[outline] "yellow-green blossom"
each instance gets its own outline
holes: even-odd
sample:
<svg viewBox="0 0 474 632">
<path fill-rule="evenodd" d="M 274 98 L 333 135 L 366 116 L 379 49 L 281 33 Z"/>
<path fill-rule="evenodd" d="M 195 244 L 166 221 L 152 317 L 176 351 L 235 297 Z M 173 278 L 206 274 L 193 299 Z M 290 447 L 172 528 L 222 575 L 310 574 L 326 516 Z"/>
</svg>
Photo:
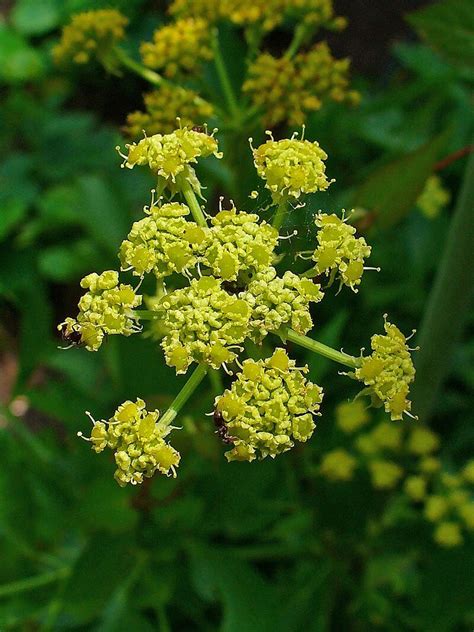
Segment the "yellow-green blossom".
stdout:
<svg viewBox="0 0 474 632">
<path fill-rule="evenodd" d="M 370 256 L 371 250 L 363 237 L 355 237 L 356 229 L 345 221 L 334 214 L 326 214 L 320 213 L 315 217 L 315 222 L 319 229 L 317 233 L 318 246 L 312 256 L 316 264 L 316 273 L 328 275 L 330 285 L 337 276 L 341 283 L 356 291 L 356 287 L 360 284 L 364 268 L 365 259 Z"/>
<path fill-rule="evenodd" d="M 400 426 L 392 424 L 384 421 L 380 423 L 372 430 L 370 434 L 377 448 L 381 450 L 385 450 L 396 451 L 401 448 L 403 435 L 403 428 Z"/>
<path fill-rule="evenodd" d="M 178 191 L 177 177 L 187 180 L 198 194 L 200 194 L 200 185 L 192 165 L 196 163 L 198 158 L 213 155 L 218 158 L 223 157 L 218 151 L 218 141 L 211 135 L 185 128 L 181 128 L 169 134 L 156 134 L 150 137 L 146 137 L 137 143 L 127 144 L 128 155 L 121 155 L 124 159 L 123 166 L 132 169 L 135 165 L 142 166 L 148 166 L 158 178 L 160 188 L 169 187 L 172 192 Z"/>
<path fill-rule="evenodd" d="M 108 270 L 99 275 L 95 273 L 90 274 L 82 279 L 81 287 L 88 290 L 81 298 L 78 305 L 80 311 L 76 320 L 69 317 L 57 327 L 62 332 L 64 339 L 74 344 L 82 344 L 90 351 L 96 351 L 101 345 L 105 335 L 112 334 L 120 334 L 127 336 L 140 330 L 136 323 L 133 309 L 141 304 L 142 296 L 136 295 L 131 285 L 119 284 L 118 272 Z"/>
<path fill-rule="evenodd" d="M 204 263 L 211 268 L 213 274 L 227 281 L 236 281 L 238 276 L 245 274 L 249 277 L 254 273 L 268 267 L 274 258 L 274 250 L 278 242 L 278 231 L 265 222 L 259 223 L 259 215 L 242 212 L 238 212 L 234 207 L 229 210 L 222 210 L 212 219 L 211 238 L 209 245 L 205 253 Z"/>
<path fill-rule="evenodd" d="M 403 474 L 403 471 L 401 467 L 395 463 L 383 460 L 374 460 L 367 465 L 371 475 L 372 485 L 378 489 L 390 489 L 396 486 Z"/>
<path fill-rule="evenodd" d="M 157 278 L 163 278 L 175 272 L 183 273 L 195 267 L 198 261 L 198 257 L 208 236 L 209 231 L 186 219 L 190 211 L 186 205 L 177 203 L 168 203 L 161 206 L 152 204 L 149 208 L 145 207 L 148 216 L 134 223 L 128 235 L 127 240 L 123 241 L 120 248 L 120 258 L 123 269 L 132 269 L 135 275 L 142 276 L 147 273 L 153 272 Z"/>
<path fill-rule="evenodd" d="M 346 101 L 355 105 L 361 100 L 357 92 L 350 90 L 348 76 L 350 63 L 349 59 L 336 60 L 332 55 L 326 42 L 320 42 L 309 51 L 300 53 L 291 58 L 286 56 L 278 58 L 265 51 L 249 66 L 248 77 L 243 86 L 243 91 L 250 95 L 252 102 L 262 110 L 264 124 L 271 128 L 286 122 L 290 126 L 299 126 L 305 123 L 309 113 L 319 110 L 327 99 L 339 102 Z"/>
<path fill-rule="evenodd" d="M 474 502 L 470 501 L 465 503 L 458 507 L 458 513 L 464 522 L 468 530 L 474 530 Z"/>
<path fill-rule="evenodd" d="M 450 201 L 451 197 L 449 192 L 443 186 L 441 178 L 436 175 L 432 175 L 427 180 L 423 191 L 417 201 L 417 205 L 423 214 L 430 219 L 433 219 L 438 216 L 441 211 Z"/>
<path fill-rule="evenodd" d="M 170 134 L 176 127 L 176 122 L 179 117 L 182 126 L 189 128 L 205 124 L 213 115 L 214 110 L 212 104 L 199 97 L 195 91 L 169 84 L 165 84 L 158 89 L 144 95 L 145 112 L 141 111 L 136 111 L 129 114 L 123 130 L 131 139 L 142 137 L 144 132 L 148 137 L 155 134 Z"/>
<path fill-rule="evenodd" d="M 212 58 L 212 52 L 210 46 L 210 29 L 208 23 L 200 18 L 183 18 L 156 30 L 153 35 L 153 42 L 145 42 L 141 44 L 140 50 L 144 65 L 163 72 L 166 76 L 171 78 L 180 73 L 194 73 L 199 69 L 201 62 Z"/>
<path fill-rule="evenodd" d="M 407 444 L 408 451 L 421 456 L 430 454 L 438 449 L 440 441 L 437 435 L 427 427 L 415 425 L 411 430 Z"/>
<path fill-rule="evenodd" d="M 312 436 L 315 426 L 313 415 L 318 413 L 323 396 L 322 389 L 317 385 L 306 380 L 304 374 L 308 372 L 308 367 L 297 368 L 294 361 L 289 358 L 283 349 L 277 348 L 271 357 L 257 362 L 249 359 L 244 361 L 242 370 L 232 384 L 216 402 L 216 406 L 222 415 L 227 427 L 227 433 L 235 446 L 225 454 L 228 460 L 244 460 L 251 461 L 258 457 L 275 456 L 292 448 L 295 441 L 305 442 Z"/>
<path fill-rule="evenodd" d="M 440 470 L 441 462 L 436 458 L 432 456 L 425 456 L 420 459 L 419 466 L 420 471 L 426 474 L 433 474 Z"/>
<path fill-rule="evenodd" d="M 413 500 L 418 502 L 424 499 L 426 495 L 426 489 L 427 485 L 426 480 L 421 476 L 417 476 L 413 475 L 408 477 L 405 481 L 404 485 L 404 489 L 408 496 Z"/>
<path fill-rule="evenodd" d="M 265 181 L 266 188 L 270 190 L 275 202 L 290 198 L 298 198 L 303 194 L 326 190 L 331 183 L 326 176 L 326 167 L 324 162 L 327 158 L 327 155 L 317 142 L 293 138 L 276 141 L 271 139 L 252 151 L 258 175 Z"/>
<path fill-rule="evenodd" d="M 53 57 L 56 63 L 64 64 L 71 61 L 78 64 L 87 64 L 92 58 L 96 58 L 108 67 L 112 63 L 109 57 L 114 45 L 124 38 L 128 19 L 118 11 L 114 9 L 99 9 L 76 14 L 72 18 L 70 23 L 64 27 L 60 41 L 52 50 Z"/>
<path fill-rule="evenodd" d="M 309 309 L 311 302 L 320 302 L 323 297 L 320 286 L 289 271 L 285 272 L 282 277 L 277 276 L 276 269 L 270 267 L 256 275 L 249 284 L 246 291 L 241 294 L 252 310 L 250 324 L 251 329 L 250 336 L 259 343 L 270 331 L 277 331 L 282 325 L 287 325 L 300 334 L 305 334 L 313 325 Z"/>
<path fill-rule="evenodd" d="M 427 519 L 431 522 L 437 522 L 444 518 L 449 509 L 449 504 L 444 496 L 436 495 L 432 495 L 427 498 L 425 503 L 424 514 Z"/>
<path fill-rule="evenodd" d="M 372 355 L 361 357 L 361 366 L 354 371 L 354 376 L 361 381 L 368 387 L 367 391 L 371 394 L 375 405 L 380 404 L 384 405 L 386 412 L 390 414 L 392 420 L 402 419 L 403 413 L 408 413 L 411 408 L 411 402 L 407 399 L 409 392 L 409 385 L 414 381 L 415 371 L 405 336 L 401 332 L 397 327 L 385 320 L 385 327 L 386 335 L 379 334 L 372 336 L 371 341 Z"/>
<path fill-rule="evenodd" d="M 369 422 L 370 416 L 363 401 L 361 399 L 357 399 L 350 402 L 343 402 L 336 407 L 336 423 L 342 431 L 348 434 L 355 432 L 361 428 Z"/>
<path fill-rule="evenodd" d="M 353 478 L 354 471 L 357 466 L 357 460 L 349 453 L 343 449 L 336 449 L 325 454 L 321 461 L 320 472 L 324 477 L 332 481 L 346 481 Z"/>
<path fill-rule="evenodd" d="M 142 483 L 144 478 L 151 478 L 157 470 L 168 476 L 176 476 L 176 468 L 179 464 L 180 455 L 165 439 L 172 429 L 169 425 L 165 425 L 159 422 L 159 410 L 148 412 L 144 401 L 138 398 L 135 402 L 127 401 L 120 405 L 112 417 L 107 421 L 94 421 L 90 439 L 93 450 L 99 453 L 108 448 L 114 451 L 115 461 L 117 467 L 114 476 L 120 486 L 124 486 L 128 483 L 134 485 Z"/>
<path fill-rule="evenodd" d="M 176 368 L 177 373 L 185 373 L 192 362 L 205 363 L 217 369 L 226 363 L 233 361 L 237 355 L 234 350 L 247 336 L 249 328 L 250 308 L 245 301 L 224 291 L 219 280 L 210 276 L 192 280 L 190 286 L 167 294 L 161 301 L 160 310 L 163 315 L 166 332 L 162 344 L 167 364 Z"/>
<path fill-rule="evenodd" d="M 463 538 L 461 532 L 460 526 L 457 522 L 447 521 L 439 524 L 435 529 L 434 536 L 435 541 L 440 545 L 447 548 L 452 548 L 463 544 Z"/>
<path fill-rule="evenodd" d="M 470 460 L 463 469 L 462 472 L 462 476 L 463 478 L 466 482 L 474 484 L 474 460 Z"/>
</svg>

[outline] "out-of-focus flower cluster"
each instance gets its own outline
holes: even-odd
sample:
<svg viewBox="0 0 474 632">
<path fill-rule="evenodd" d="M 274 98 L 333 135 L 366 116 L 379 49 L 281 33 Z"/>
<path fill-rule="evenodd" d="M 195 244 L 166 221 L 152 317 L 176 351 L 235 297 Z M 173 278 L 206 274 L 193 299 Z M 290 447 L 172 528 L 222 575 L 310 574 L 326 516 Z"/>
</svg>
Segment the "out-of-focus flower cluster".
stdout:
<svg viewBox="0 0 474 632">
<path fill-rule="evenodd" d="M 437 217 L 445 206 L 450 203 L 451 196 L 448 190 L 444 188 L 441 178 L 437 175 L 432 175 L 427 180 L 423 191 L 417 201 L 417 206 L 420 210 L 427 218 L 432 219 Z"/>
<path fill-rule="evenodd" d="M 318 413 L 323 396 L 322 388 L 310 382 L 303 375 L 308 372 L 308 367 L 297 368 L 284 349 L 277 348 L 271 357 L 264 360 L 245 360 L 241 371 L 228 390 L 216 400 L 216 408 L 222 415 L 227 427 L 227 433 L 234 447 L 225 454 L 228 460 L 244 460 L 251 461 L 258 457 L 275 456 L 292 448 L 295 440 L 303 443 L 312 436 L 315 426 L 313 415 Z"/>
<path fill-rule="evenodd" d="M 251 97 L 253 104 L 262 109 L 264 125 L 274 127 L 285 122 L 292 127 L 304 124 L 309 113 L 321 109 L 324 100 L 329 99 L 339 102 L 347 102 L 351 104 L 358 104 L 360 98 L 358 93 L 349 89 L 348 75 L 350 64 L 349 59 L 334 59 L 326 42 L 321 42 L 308 51 L 300 53 L 291 58 L 287 56 L 276 57 L 266 52 L 261 54 L 249 67 L 248 76 L 242 89 Z"/>
<path fill-rule="evenodd" d="M 143 61 L 146 66 L 163 72 L 165 76 L 171 78 L 180 73 L 193 73 L 198 69 L 202 61 L 212 59 L 212 53 L 209 42 L 210 34 L 208 23 L 200 18 L 184 18 L 155 30 L 153 37 L 153 42 L 145 42 L 141 44 L 140 50 Z"/>
<path fill-rule="evenodd" d="M 133 485 L 142 483 L 144 478 L 150 478 L 157 471 L 169 476 L 176 476 L 176 469 L 179 465 L 180 455 L 165 439 L 172 430 L 171 426 L 160 422 L 158 410 L 148 412 L 144 401 L 138 398 L 135 402 L 127 401 L 120 405 L 112 417 L 107 421 L 93 421 L 93 427 L 90 438 L 93 450 L 99 453 L 108 448 L 114 451 L 115 461 L 117 468 L 114 476 L 119 485 L 124 486 L 129 483 Z"/>
<path fill-rule="evenodd" d="M 338 447 L 322 455 L 318 473 L 329 481 L 347 482 L 357 477 L 362 482 L 367 475 L 374 489 L 385 490 L 398 490 L 410 505 L 434 526 L 433 537 L 438 544 L 445 547 L 452 547 L 462 544 L 465 532 L 474 531 L 474 461 L 471 461 L 457 472 L 451 472 L 444 469 L 436 453 L 440 445 L 439 437 L 427 427 L 415 421 L 407 426 L 394 424 L 386 421 L 373 422 L 361 399 L 352 402 L 342 403 L 336 408 L 336 424 L 346 437 L 344 448 Z"/>
<path fill-rule="evenodd" d="M 195 125 L 199 126 L 205 123 L 213 116 L 214 110 L 212 104 L 199 97 L 195 91 L 170 84 L 165 84 L 158 89 L 144 95 L 145 111 L 136 111 L 129 114 L 125 125 L 123 129 L 126 135 L 133 139 L 143 136 L 144 131 L 148 137 L 157 133 L 168 134 L 175 130 L 178 117 L 183 127 L 191 128 Z"/>
<path fill-rule="evenodd" d="M 101 9 L 77 14 L 73 16 L 70 23 L 64 27 L 60 41 L 53 49 L 52 53 L 56 63 L 63 64 L 70 62 L 81 64 L 86 64 L 93 58 L 97 58 L 107 66 L 108 64 L 106 57 L 117 43 L 125 37 L 125 28 L 128 23 L 128 19 L 118 11 L 114 9 Z"/>
</svg>

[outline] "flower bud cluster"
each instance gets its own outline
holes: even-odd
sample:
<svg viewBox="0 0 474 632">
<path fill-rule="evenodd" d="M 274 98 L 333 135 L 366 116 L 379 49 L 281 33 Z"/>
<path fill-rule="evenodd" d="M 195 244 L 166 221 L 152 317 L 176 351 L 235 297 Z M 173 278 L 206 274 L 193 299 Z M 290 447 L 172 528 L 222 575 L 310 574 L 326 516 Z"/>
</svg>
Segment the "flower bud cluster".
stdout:
<svg viewBox="0 0 474 632">
<path fill-rule="evenodd" d="M 426 217 L 430 219 L 436 218 L 444 207 L 450 202 L 451 196 L 449 191 L 443 187 L 442 179 L 437 175 L 432 175 L 427 180 L 423 191 L 417 200 L 417 206 Z"/>
<path fill-rule="evenodd" d="M 82 279 L 81 287 L 88 290 L 81 298 L 78 305 L 80 311 L 76 320 L 68 318 L 57 327 L 62 332 L 64 339 L 75 344 L 82 344 L 90 351 L 98 351 L 106 334 L 120 334 L 127 336 L 140 330 L 136 323 L 133 310 L 141 304 L 142 297 L 136 294 L 131 285 L 119 284 L 119 277 L 117 272 L 108 270 L 99 275 L 95 273 L 90 274 Z"/>
<path fill-rule="evenodd" d="M 286 271 L 282 277 L 277 276 L 276 269 L 269 267 L 256 275 L 249 284 L 246 291 L 241 294 L 251 308 L 250 337 L 258 343 L 270 332 L 274 332 L 284 325 L 288 325 L 298 333 L 303 334 L 310 330 L 313 325 L 309 309 L 311 302 L 320 302 L 324 296 L 319 286 L 308 279 L 301 278 L 290 271 Z"/>
<path fill-rule="evenodd" d="M 330 277 L 331 284 L 338 275 L 340 283 L 348 286 L 355 291 L 360 282 L 364 269 L 365 259 L 370 256 L 371 248 L 363 237 L 355 237 L 356 229 L 334 214 L 326 214 L 320 213 L 315 217 L 315 222 L 319 229 L 317 233 L 318 246 L 314 252 L 312 257 L 316 264 L 317 273 L 326 275 Z"/>
<path fill-rule="evenodd" d="M 159 410 L 148 412 L 144 401 L 138 398 L 135 402 L 127 401 L 120 405 L 113 416 L 107 421 L 94 421 L 90 439 L 93 450 L 99 453 L 108 448 L 114 451 L 116 467 L 114 477 L 120 486 L 124 486 L 129 483 L 133 485 L 142 483 L 144 478 L 151 478 L 157 470 L 168 476 L 176 476 L 175 468 L 179 466 L 180 455 L 165 439 L 173 427 L 159 423 Z"/>
<path fill-rule="evenodd" d="M 128 19 L 118 11 L 114 9 L 99 9 L 76 14 L 72 18 L 70 23 L 64 27 L 60 42 L 54 47 L 52 52 L 55 62 L 61 64 L 72 62 L 79 64 L 85 64 L 95 57 L 103 62 L 115 44 L 124 38 Z"/>
<path fill-rule="evenodd" d="M 163 278 L 176 272 L 181 273 L 195 267 L 198 260 L 197 256 L 201 251 L 207 235 L 206 230 L 200 227 L 195 223 L 186 219 L 190 211 L 186 205 L 178 203 L 168 203 L 161 206 L 155 205 L 145 209 L 148 216 L 134 223 L 128 235 L 127 240 L 123 241 L 120 248 L 120 258 L 123 269 L 132 268 L 134 274 L 138 276 L 153 272 L 157 278 Z"/>
<path fill-rule="evenodd" d="M 227 434 L 235 445 L 225 454 L 228 460 L 251 461 L 258 457 L 275 456 L 292 448 L 295 441 L 305 442 L 312 436 L 315 426 L 313 415 L 318 413 L 323 395 L 321 387 L 308 381 L 303 375 L 308 371 L 307 367 L 297 368 L 294 361 L 289 358 L 283 349 L 277 348 L 271 357 L 257 362 L 253 360 L 245 360 L 241 371 L 231 386 L 216 401 L 217 410 L 221 413 L 227 427 Z"/>
<path fill-rule="evenodd" d="M 127 136 L 133 139 L 141 137 L 144 133 L 149 136 L 156 134 L 168 134 L 174 131 L 176 127 L 176 121 L 178 116 L 183 127 L 191 128 L 195 125 L 200 125 L 212 117 L 214 110 L 212 104 L 199 97 L 195 91 L 169 84 L 165 84 L 158 89 L 144 95 L 145 111 L 136 111 L 129 114 L 125 125 L 123 129 Z"/>
<path fill-rule="evenodd" d="M 185 128 L 181 128 L 169 134 L 156 134 L 150 137 L 146 137 L 138 142 L 126 145 L 129 154 L 123 156 L 124 160 L 123 165 L 131 169 L 136 165 L 141 166 L 147 165 L 155 175 L 159 177 L 160 186 L 167 187 L 173 192 L 177 192 L 176 180 L 178 176 L 187 180 L 198 194 L 200 194 L 200 184 L 191 165 L 197 162 L 198 157 L 207 157 L 213 155 L 219 159 L 223 155 L 218 152 L 218 145 L 216 139 L 211 135 Z"/>
<path fill-rule="evenodd" d="M 308 114 L 321 108 L 325 100 L 350 103 L 356 105 L 360 100 L 359 94 L 349 89 L 349 72 L 350 62 L 348 58 L 337 60 L 333 57 L 326 42 L 321 42 L 308 51 L 300 53 L 291 58 L 285 56 L 278 58 L 267 52 L 262 53 L 249 67 L 248 76 L 242 88 L 251 98 L 254 104 L 263 110 L 263 123 L 271 128 L 284 123 L 290 126 L 299 126 L 305 123 Z"/>
<path fill-rule="evenodd" d="M 163 72 L 167 77 L 171 78 L 183 73 L 189 74 L 198 71 L 201 61 L 212 59 L 212 52 L 210 46 L 210 30 L 208 24 L 204 19 L 188 17 L 179 19 L 175 22 L 157 29 L 154 33 L 152 42 L 146 42 L 142 43 L 140 50 L 144 65 Z"/>
<path fill-rule="evenodd" d="M 318 143 L 294 138 L 276 141 L 272 138 L 252 151 L 258 175 L 265 181 L 266 188 L 270 190 L 275 203 L 288 198 L 298 198 L 303 194 L 326 190 L 331 183 L 326 176 L 326 167 L 324 162 L 328 156 Z"/>
<path fill-rule="evenodd" d="M 369 356 L 362 356 L 360 367 L 356 369 L 353 375 L 367 386 L 367 391 L 371 396 L 375 405 L 382 404 L 393 420 L 402 419 L 403 413 L 408 413 L 411 408 L 411 402 L 407 399 L 409 392 L 409 385 L 413 382 L 415 375 L 415 370 L 405 336 L 401 332 L 397 327 L 385 320 L 386 335 L 377 334 L 371 337 L 371 346 L 373 353 Z"/>
<path fill-rule="evenodd" d="M 255 272 L 268 268 L 274 256 L 274 251 L 278 242 L 278 230 L 263 221 L 259 223 L 259 215 L 242 212 L 238 212 L 233 206 L 230 210 L 221 210 L 212 220 L 211 237 L 210 244 L 205 253 L 204 262 L 211 270 L 213 274 L 226 281 L 235 281 L 239 275 L 246 273 L 251 275 Z"/>
<path fill-rule="evenodd" d="M 176 368 L 177 373 L 185 373 L 192 362 L 205 363 L 217 369 L 236 358 L 235 346 L 242 342 L 248 334 L 249 328 L 250 308 L 244 300 L 229 294 L 221 287 L 221 281 L 211 276 L 204 276 L 198 280 L 193 278 L 189 287 L 171 292 L 162 299 L 159 308 L 163 315 L 166 333 L 162 341 L 162 347 L 164 351 L 167 364 Z"/>
</svg>

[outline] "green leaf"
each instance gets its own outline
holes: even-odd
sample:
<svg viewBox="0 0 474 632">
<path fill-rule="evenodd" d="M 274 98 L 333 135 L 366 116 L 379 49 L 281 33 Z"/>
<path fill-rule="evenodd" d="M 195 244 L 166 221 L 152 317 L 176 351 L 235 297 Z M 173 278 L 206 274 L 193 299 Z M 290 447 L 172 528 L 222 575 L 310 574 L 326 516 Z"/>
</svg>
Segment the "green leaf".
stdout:
<svg viewBox="0 0 474 632">
<path fill-rule="evenodd" d="M 17 0 L 11 14 L 12 23 L 18 31 L 26 35 L 40 35 L 49 31 L 56 27 L 60 19 L 59 3 L 55 0 Z"/>
<path fill-rule="evenodd" d="M 407 214 L 411 211 L 423 189 L 426 181 L 446 144 L 448 133 L 444 132 L 417 150 L 406 155 L 377 169 L 362 185 L 355 193 L 352 206 L 364 208 L 374 213 L 376 217 L 376 224 L 385 229 L 397 224 Z"/>
<path fill-rule="evenodd" d="M 444 0 L 429 5 L 407 16 L 408 21 L 416 30 L 420 36 L 424 39 L 435 49 L 453 63 L 474 70 L 474 13 L 472 0 Z"/>
<path fill-rule="evenodd" d="M 39 52 L 30 46 L 24 38 L 0 23 L 0 58 L 2 61 L 0 65 L 0 79 L 10 83 L 22 82 L 36 79 L 43 74 L 44 66 L 42 58 Z"/>
</svg>

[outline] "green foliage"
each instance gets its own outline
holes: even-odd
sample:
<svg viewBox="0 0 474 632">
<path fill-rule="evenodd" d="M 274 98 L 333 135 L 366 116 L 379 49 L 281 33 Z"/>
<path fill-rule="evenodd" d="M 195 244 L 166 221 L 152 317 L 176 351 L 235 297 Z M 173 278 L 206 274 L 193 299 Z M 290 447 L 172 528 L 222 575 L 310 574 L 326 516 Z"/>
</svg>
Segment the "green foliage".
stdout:
<svg viewBox="0 0 474 632">
<path fill-rule="evenodd" d="M 164 365 L 157 343 L 140 339 L 110 339 L 98 355 L 79 350 L 62 351 L 54 326 L 77 304 L 77 281 L 90 271 L 117 267 L 116 250 L 155 182 L 138 170 L 121 172 L 114 147 L 123 142 L 119 131 L 127 112 L 140 107 L 140 94 L 149 87 L 128 77 L 105 77 L 98 68 L 64 75 L 52 66 L 48 50 L 58 37 L 58 28 L 74 11 L 117 6 L 131 18 L 130 48 L 164 16 L 141 0 L 99 3 L 88 0 L 17 0 L 0 28 L 0 81 L 4 98 L 0 106 L 0 399 L 0 497 L 0 630 L 203 631 L 397 630 L 449 632 L 473 627 L 472 537 L 459 549 L 439 549 L 418 504 L 411 504 L 401 490 L 375 491 L 362 470 L 348 483 L 330 483 L 317 474 L 325 453 L 349 443 L 334 424 L 334 404 L 354 397 L 358 386 L 332 372 L 315 436 L 308 444 L 271 462 L 228 463 L 208 413 L 219 390 L 208 380 L 178 420 L 188 432 L 178 433 L 183 461 L 179 479 L 157 478 L 141 489 L 121 489 L 113 480 L 114 462 L 96 457 L 74 434 L 86 428 L 85 408 L 105 418 L 124 399 L 142 397 L 154 408 L 165 410 L 185 381 Z M 370 332 L 381 329 L 379 314 L 384 309 L 407 330 L 420 322 L 449 227 L 451 207 L 432 220 L 418 213 L 415 202 L 436 162 L 471 142 L 473 125 L 467 67 L 472 63 L 472 12 L 466 0 L 448 0 L 427 6 L 408 18 L 429 44 L 401 42 L 394 47 L 391 65 L 380 70 L 384 80 L 358 76 L 355 83 L 364 96 L 360 107 L 351 111 L 334 103 L 311 115 L 305 133 L 328 151 L 328 177 L 338 179 L 338 189 L 312 195 L 305 209 L 292 209 L 285 217 L 285 231 L 300 230 L 290 243 L 292 254 L 305 249 L 316 211 L 335 212 L 354 203 L 370 212 L 357 219 L 359 230 L 371 229 L 372 260 L 383 272 L 367 274 L 357 299 L 348 291 L 314 308 L 319 341 L 357 355 L 362 340 L 368 348 Z M 437 402 L 432 424 L 440 434 L 443 468 L 454 471 L 468 458 L 474 437 L 474 342 L 468 334 L 455 349 L 450 378 Z M 203 194 L 217 207 L 219 193 L 236 199 L 256 186 L 249 168 L 251 157 L 245 140 L 228 134 L 225 149 L 236 161 L 224 164 L 216 162 L 201 169 L 211 186 Z M 220 32 L 220 44 L 237 91 L 244 77 L 243 39 L 234 28 Z M 459 159 L 438 173 L 456 201 L 467 161 Z M 299 353 L 298 364 L 310 361 L 309 379 L 317 381 L 328 375 L 331 361 Z M 204 70 L 208 94 L 221 88 L 216 71 L 211 64 Z M 244 198 L 246 210 L 255 211 L 270 199 L 261 189 L 258 202 Z M 288 267 L 303 271 L 306 266 L 289 256 Z M 472 331 L 473 313 L 467 314 L 467 328 Z"/>
</svg>

